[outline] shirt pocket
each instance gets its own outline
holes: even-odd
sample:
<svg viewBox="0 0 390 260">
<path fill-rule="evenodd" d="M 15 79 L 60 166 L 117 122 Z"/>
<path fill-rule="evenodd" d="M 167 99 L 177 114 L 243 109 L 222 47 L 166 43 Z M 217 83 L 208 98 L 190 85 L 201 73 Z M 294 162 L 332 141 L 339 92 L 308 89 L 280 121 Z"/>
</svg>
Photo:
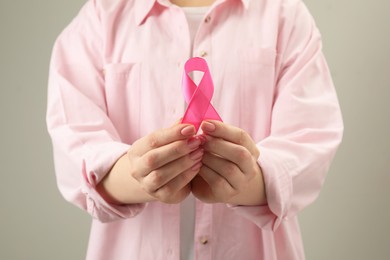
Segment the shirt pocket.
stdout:
<svg viewBox="0 0 390 260">
<path fill-rule="evenodd" d="M 114 64 L 107 64 L 104 69 L 107 113 L 123 142 L 131 144 L 139 138 L 140 120 L 141 106 L 140 87 L 141 63 L 116 63 Z"/>
<path fill-rule="evenodd" d="M 271 48 L 252 48 L 241 51 L 240 59 L 240 83 L 241 87 L 240 96 L 240 124 L 243 129 L 249 132 L 255 131 L 254 121 L 264 125 L 268 125 L 270 118 L 270 113 L 272 107 L 275 89 L 275 71 L 276 51 Z"/>
</svg>

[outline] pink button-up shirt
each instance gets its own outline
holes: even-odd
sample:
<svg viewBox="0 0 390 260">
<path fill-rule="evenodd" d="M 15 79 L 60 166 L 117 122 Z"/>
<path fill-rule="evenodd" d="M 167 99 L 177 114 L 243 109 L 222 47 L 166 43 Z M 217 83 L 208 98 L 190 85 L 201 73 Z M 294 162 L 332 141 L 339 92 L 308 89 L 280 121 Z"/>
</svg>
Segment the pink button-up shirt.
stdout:
<svg viewBox="0 0 390 260">
<path fill-rule="evenodd" d="M 87 259 L 117 260 L 128 259 L 152 260 L 180 259 L 180 205 L 168 205 L 157 202 L 129 205 L 113 205 L 106 202 L 97 192 L 95 188 L 119 157 L 126 152 L 134 141 L 155 130 L 172 125 L 183 115 L 184 111 L 181 83 L 184 62 L 191 56 L 203 56 L 208 62 L 215 85 L 213 105 L 226 123 L 240 127 L 249 133 L 256 142 L 261 153 L 259 163 L 263 171 L 268 202 L 266 206 L 243 206 L 220 204 L 205 204 L 196 200 L 194 259 L 206 260 L 239 259 L 304 259 L 304 252 L 296 214 L 317 198 L 330 163 L 341 140 L 343 128 L 339 106 L 327 65 L 321 50 L 321 37 L 311 16 L 301 0 L 217 0 L 211 7 L 197 33 L 192 48 L 185 15 L 181 9 L 165 0 L 90 0 L 57 40 L 53 51 L 49 83 L 47 121 L 53 143 L 55 166 L 59 189 L 66 199 L 87 211 L 93 218 Z"/>
</svg>

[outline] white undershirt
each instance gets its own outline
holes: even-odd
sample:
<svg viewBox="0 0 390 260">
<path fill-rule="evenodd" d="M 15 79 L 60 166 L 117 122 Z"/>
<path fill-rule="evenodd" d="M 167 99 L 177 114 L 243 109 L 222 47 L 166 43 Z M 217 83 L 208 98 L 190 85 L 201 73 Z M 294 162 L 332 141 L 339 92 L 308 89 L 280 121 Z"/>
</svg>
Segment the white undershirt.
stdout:
<svg viewBox="0 0 390 260">
<path fill-rule="evenodd" d="M 195 198 L 191 193 L 181 204 L 180 212 L 181 216 L 180 227 L 180 243 L 181 247 L 180 260 L 194 260 L 194 242 L 195 220 Z M 182 7 L 187 19 L 191 40 L 191 49 L 192 49 L 196 33 L 200 24 L 209 8 L 208 6 L 204 7 Z"/>
<path fill-rule="evenodd" d="M 193 47 L 193 45 L 196 33 L 199 27 L 199 26 L 208 10 L 209 10 L 209 6 L 204 6 L 200 7 L 181 7 L 184 12 L 186 16 L 190 34 L 191 42 L 191 47 Z"/>
</svg>

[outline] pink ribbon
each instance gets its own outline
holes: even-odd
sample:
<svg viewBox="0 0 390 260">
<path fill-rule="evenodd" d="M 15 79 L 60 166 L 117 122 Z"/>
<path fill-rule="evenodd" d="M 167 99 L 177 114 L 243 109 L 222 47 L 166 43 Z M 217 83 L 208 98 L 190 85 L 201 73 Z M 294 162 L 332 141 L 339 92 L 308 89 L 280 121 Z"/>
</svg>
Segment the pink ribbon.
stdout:
<svg viewBox="0 0 390 260">
<path fill-rule="evenodd" d="M 209 119 L 222 121 L 221 117 L 218 114 L 215 109 L 211 104 L 211 100 L 214 91 L 214 87 L 209 69 L 207 63 L 203 58 L 195 57 L 188 60 L 185 64 L 184 69 L 184 73 L 182 83 L 183 92 L 186 103 L 187 102 L 188 106 L 182 119 L 182 123 L 188 123 L 194 125 L 197 132 L 203 120 Z M 200 71 L 204 73 L 202 78 L 198 86 L 195 84 L 188 74 L 194 71 Z"/>
</svg>

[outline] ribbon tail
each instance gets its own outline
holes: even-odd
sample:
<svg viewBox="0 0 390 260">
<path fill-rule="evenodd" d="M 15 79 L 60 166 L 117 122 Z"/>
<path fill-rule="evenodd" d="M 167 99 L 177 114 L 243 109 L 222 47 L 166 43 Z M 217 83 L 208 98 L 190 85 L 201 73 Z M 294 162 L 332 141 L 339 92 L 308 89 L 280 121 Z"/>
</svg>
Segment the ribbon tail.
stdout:
<svg viewBox="0 0 390 260">
<path fill-rule="evenodd" d="M 215 120 L 223 122 L 221 121 L 223 121 L 219 115 L 216 110 L 212 105 L 213 104 L 210 104 L 204 116 L 203 120 Z"/>
</svg>

